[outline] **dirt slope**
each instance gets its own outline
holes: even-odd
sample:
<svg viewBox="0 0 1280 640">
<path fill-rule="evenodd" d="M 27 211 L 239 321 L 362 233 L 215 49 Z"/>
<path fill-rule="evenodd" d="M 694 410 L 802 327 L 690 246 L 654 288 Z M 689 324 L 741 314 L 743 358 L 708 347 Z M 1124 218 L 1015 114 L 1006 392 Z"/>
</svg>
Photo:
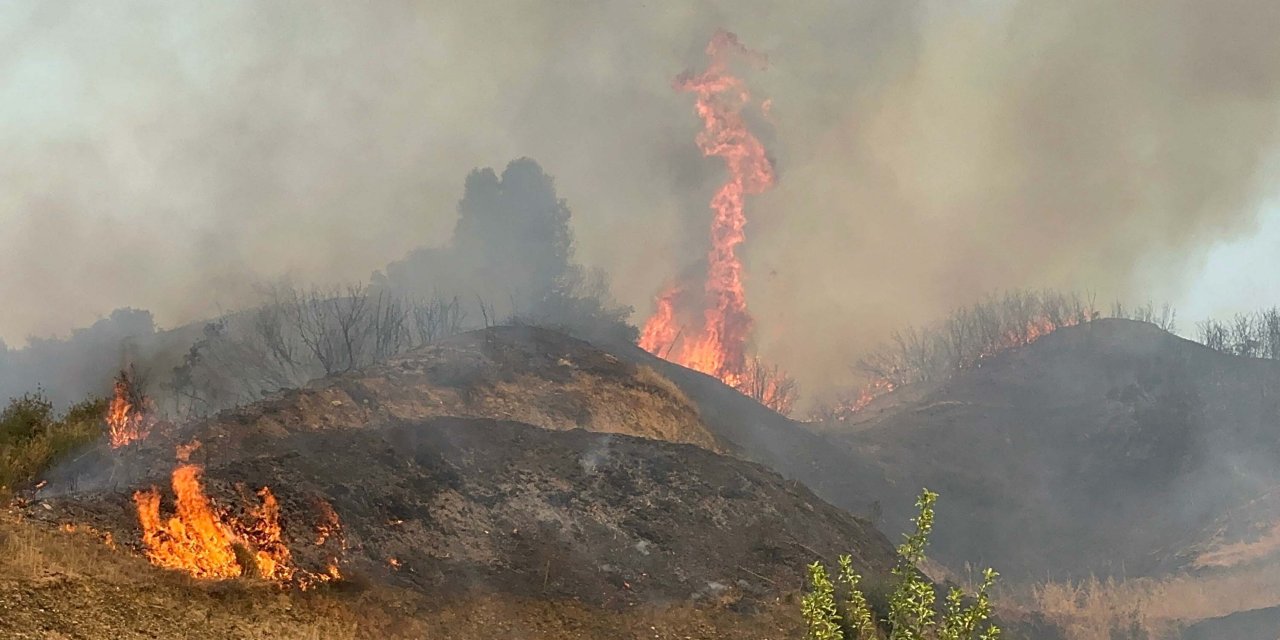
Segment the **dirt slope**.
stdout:
<svg viewBox="0 0 1280 640">
<path fill-rule="evenodd" d="M 832 438 L 778 413 L 745 396 L 712 377 L 663 360 L 631 344 L 601 343 L 613 354 L 640 367 L 655 370 L 675 384 L 697 409 L 706 428 L 734 455 L 763 464 L 788 478 L 803 482 L 824 499 L 858 515 L 871 514 L 882 495 L 875 493 L 883 485 L 877 466 L 866 464 L 847 448 Z M 908 502 L 914 503 L 914 494 Z"/>
<path fill-rule="evenodd" d="M 954 566 L 967 562 L 994 563 L 1007 574 L 1027 578 L 1099 575 L 1147 575 L 1203 565 L 1203 559 L 1245 543 L 1255 545 L 1222 566 L 1259 560 L 1280 550 L 1280 546 L 1261 540 L 1271 533 L 1280 511 L 1259 506 L 1280 484 L 1280 363 L 1225 356 L 1140 322 L 1104 320 L 1058 331 L 1026 347 L 998 355 L 940 385 L 914 390 L 893 406 L 833 435 L 858 456 L 860 464 L 879 470 L 880 484 L 869 491 L 882 497 L 888 529 L 903 521 L 910 494 L 923 484 L 942 493 L 935 550 Z M 843 497 L 827 495 L 839 505 Z"/>
<path fill-rule="evenodd" d="M 1187 629 L 1183 635 L 1183 640 L 1274 640 L 1280 633 L 1280 607 L 1276 607 L 1236 613 L 1228 616 L 1204 621 L 1196 624 Z"/>
<path fill-rule="evenodd" d="M 254 422 L 259 430 L 277 432 L 333 426 L 349 427 L 389 420 L 414 420 L 442 416 L 491 418 L 518 421 L 549 429 L 583 429 L 693 444 L 716 451 L 722 446 L 700 421 L 697 411 L 680 390 L 650 368 L 632 365 L 576 339 L 549 330 L 524 326 L 484 329 L 454 336 L 360 371 L 323 378 L 302 389 L 220 415 L 205 428 L 212 433 L 222 424 L 227 438 L 239 433 L 238 424 Z"/>
<path fill-rule="evenodd" d="M 689 446 L 586 431 L 554 432 L 516 423 L 442 417 L 428 421 L 296 433 L 255 441 L 254 454 L 228 456 L 226 444 L 210 443 L 193 458 L 204 462 L 206 490 L 219 504 L 240 507 L 247 502 L 238 486 L 271 488 L 281 502 L 287 540 L 299 565 L 318 572 L 335 549 L 332 542 L 315 546 L 316 497 L 330 502 L 342 520 L 347 549 L 340 564 L 344 571 L 428 593 L 446 594 L 469 588 L 570 598 L 606 607 L 728 596 L 757 600 L 781 594 L 796 584 L 802 566 L 814 558 L 852 551 L 866 574 L 884 577 L 893 560 L 889 542 L 869 525 L 819 500 L 807 489 L 756 465 Z M 138 526 L 131 498 L 132 490 L 168 484 L 167 474 L 104 490 L 35 498 L 26 510 L 32 517 L 95 527 L 129 548 L 139 546 Z"/>
<path fill-rule="evenodd" d="M 632 607 L 609 612 L 570 599 L 502 594 L 456 594 L 431 598 L 413 591 L 365 583 L 307 592 L 281 591 L 272 585 L 246 580 L 207 583 L 153 567 L 143 559 L 109 549 L 90 533 L 57 531 L 0 512 L 0 637 L 18 640 L 182 639 L 223 640 L 230 638 L 250 640 L 303 639 L 444 638 L 472 640 L 513 637 L 533 640 L 641 638 L 670 640 L 748 638 L 786 639 L 802 636 L 794 601 L 766 602 L 752 612 L 736 611 L 719 603 Z"/>
<path fill-rule="evenodd" d="M 110 533 L 119 549 L 92 563 L 133 562 L 126 577 L 94 571 L 9 581 L 0 570 L 0 605 L 25 611 L 19 629 L 49 629 L 61 635 L 27 637 L 172 636 L 174 616 L 186 616 L 189 601 L 212 637 L 489 637 L 496 631 L 518 631 L 521 637 L 797 637 L 797 591 L 805 562 L 851 551 L 871 584 L 884 580 L 893 558 L 891 545 L 870 524 L 824 502 L 803 485 L 741 458 L 760 460 L 864 507 L 872 483 L 848 451 L 701 375 L 623 350 L 621 359 L 553 333 L 524 327 L 475 332 L 369 370 L 338 376 L 174 431 L 172 427 L 120 452 L 97 448 L 56 469 L 20 509 L 19 538 L 32 538 L 32 531 L 68 523 Z M 167 513 L 175 498 L 167 485 L 177 444 L 201 441 L 191 460 L 204 466 L 203 486 L 218 507 L 240 518 L 255 506 L 254 490 L 269 485 L 281 504 L 284 538 L 298 567 L 319 572 L 335 554 L 345 579 L 336 590 L 265 597 L 262 584 L 192 582 L 160 588 L 136 556 L 140 543 L 132 493 L 159 486 Z M 331 504 L 343 523 L 342 536 L 318 541 L 319 499 Z M 121 618 L 118 610 L 132 600 L 151 602 L 158 613 Z M 1008 637 L 1056 637 L 1036 618 Z M 488 418 L 513 416 L 534 420 L 538 426 Z M 655 369 L 670 373 L 685 389 L 675 386 Z"/>
</svg>

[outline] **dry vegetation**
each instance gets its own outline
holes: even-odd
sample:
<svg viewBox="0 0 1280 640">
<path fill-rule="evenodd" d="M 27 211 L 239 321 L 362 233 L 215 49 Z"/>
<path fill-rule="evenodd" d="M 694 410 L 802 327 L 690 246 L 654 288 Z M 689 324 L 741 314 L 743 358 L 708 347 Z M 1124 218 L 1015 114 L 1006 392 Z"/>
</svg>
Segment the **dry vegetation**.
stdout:
<svg viewBox="0 0 1280 640">
<path fill-rule="evenodd" d="M 516 634 L 527 639 L 594 638 L 798 638 L 800 621 L 792 603 L 776 602 L 748 615 L 708 606 L 637 607 L 623 611 L 602 611 L 569 601 L 527 600 L 476 593 L 441 601 L 394 589 L 353 583 L 311 592 L 283 591 L 271 585 L 243 579 L 224 582 L 199 581 L 152 567 L 145 560 L 107 546 L 94 532 L 53 530 L 0 513 L 0 637 L 19 639 L 120 638 L 267 639 L 446 638 L 484 640 Z"/>
<path fill-rule="evenodd" d="M 171 400 L 163 408 L 182 418 L 197 417 L 256 400 L 277 390 L 298 387 L 315 378 L 366 367 L 406 351 L 458 333 L 464 325 L 465 315 L 456 299 L 419 299 L 357 285 L 337 289 L 278 287 L 271 289 L 261 307 L 206 324 L 202 337 L 193 344 L 163 386 Z"/>
<path fill-rule="evenodd" d="M 1000 296 L 991 296 L 971 306 L 958 309 L 936 326 L 921 329 L 910 327 L 892 334 L 890 342 L 861 360 L 857 366 L 874 380 L 900 385 L 943 379 L 956 371 L 974 366 L 981 359 L 1008 348 L 1025 344 L 1044 334 L 1065 326 L 1085 323 L 1099 316 L 1091 303 L 1078 295 L 1055 292 L 1012 291 Z"/>
<path fill-rule="evenodd" d="M 1247 357 L 1280 359 L 1280 308 L 1273 307 L 1250 314 L 1237 314 L 1228 321 L 1207 320 L 1197 326 L 1197 339 L 1203 344 L 1220 352 Z"/>
<path fill-rule="evenodd" d="M 959 370 L 973 367 L 982 359 L 1009 348 L 1025 345 L 1046 334 L 1063 327 L 1082 324 L 1103 316 L 1090 296 L 1064 292 L 1015 290 L 999 295 L 991 295 L 969 306 L 957 309 L 938 324 L 924 328 L 908 327 L 891 335 L 890 341 L 859 361 L 857 368 L 875 380 L 898 385 L 944 379 Z M 1167 304 L 1158 307 L 1152 302 L 1132 308 L 1116 301 L 1111 307 L 1109 317 L 1127 319 L 1148 323 L 1170 332 L 1176 330 L 1176 311 Z M 1263 333 L 1263 314 L 1258 314 L 1258 320 L 1252 324 L 1245 322 L 1244 336 Z M 1276 348 L 1280 354 L 1280 312 L 1275 312 Z M 1237 319 L 1228 334 L 1235 337 Z"/>
<path fill-rule="evenodd" d="M 1255 565 L 1231 571 L 1199 575 L 1183 575 L 1157 579 L 1102 580 L 1094 578 L 1075 583 L 1048 582 L 1032 587 L 1026 594 L 1005 594 L 1004 601 L 1015 606 L 1039 610 L 1064 630 L 1070 640 L 1157 640 L 1177 638 L 1179 630 L 1188 624 L 1237 612 L 1280 605 L 1280 574 L 1274 565 Z"/>
</svg>

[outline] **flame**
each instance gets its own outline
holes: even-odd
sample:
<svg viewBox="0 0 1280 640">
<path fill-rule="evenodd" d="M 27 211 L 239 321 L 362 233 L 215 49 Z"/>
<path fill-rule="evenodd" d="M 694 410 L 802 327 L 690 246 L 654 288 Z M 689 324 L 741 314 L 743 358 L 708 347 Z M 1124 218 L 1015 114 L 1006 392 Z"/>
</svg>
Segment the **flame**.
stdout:
<svg viewBox="0 0 1280 640">
<path fill-rule="evenodd" d="M 1088 317 L 1070 316 L 1056 321 L 1048 316 L 1041 316 L 1027 321 L 1024 326 L 1008 330 L 993 344 L 984 350 L 978 357 L 979 361 L 1005 351 L 1028 345 L 1057 330 L 1066 327 L 1075 326 L 1088 321 Z M 971 363 L 961 363 L 963 368 L 968 368 L 974 366 L 980 366 L 980 361 Z"/>
<path fill-rule="evenodd" d="M 888 380 L 876 380 L 861 389 L 858 396 L 849 404 L 845 410 L 851 413 L 860 411 L 876 399 L 884 395 L 891 393 L 896 389 L 896 385 L 892 382 Z"/>
<path fill-rule="evenodd" d="M 153 421 L 145 413 L 142 405 L 146 404 L 145 397 L 138 396 L 129 377 L 125 372 L 121 372 L 114 383 L 114 394 L 108 405 L 106 417 L 109 443 L 112 448 L 118 448 L 147 437 L 153 425 Z"/>
<path fill-rule="evenodd" d="M 177 453 L 180 463 L 172 473 L 171 483 L 175 496 L 175 515 L 165 520 L 160 515 L 161 494 L 157 488 L 135 492 L 134 497 L 147 558 L 157 566 L 186 572 L 196 578 L 218 580 L 233 578 L 255 571 L 259 577 L 284 584 L 291 583 L 305 589 L 315 584 L 340 579 L 336 557 L 331 559 L 325 573 L 314 573 L 295 567 L 280 524 L 280 504 L 273 492 L 265 486 L 255 491 L 258 504 L 247 509 L 247 523 L 216 507 L 205 494 L 200 481 L 202 467 L 188 462 L 191 453 L 200 446 L 198 441 L 179 447 Z M 330 506 L 322 518 L 328 531 L 341 531 L 337 515 Z M 249 558 L 238 557 L 237 550 L 251 554 Z"/>
<path fill-rule="evenodd" d="M 734 34 L 720 30 L 705 48 L 711 63 L 703 73 L 685 73 L 676 78 L 675 89 L 695 94 L 695 109 L 704 125 L 696 140 L 704 156 L 722 158 L 730 176 L 712 197 L 711 247 L 707 255 L 707 268 L 702 297 L 700 327 L 696 317 L 686 325 L 680 318 L 678 306 L 687 301 L 682 284 L 672 284 L 656 299 L 656 310 L 643 327 L 638 345 L 654 354 L 690 368 L 712 375 L 735 388 L 744 383 L 747 369 L 747 347 L 754 323 L 747 307 L 743 281 L 743 267 L 736 248 L 745 240 L 745 196 L 763 193 L 775 184 L 775 171 L 761 141 L 751 133 L 742 112 L 752 99 L 742 80 L 729 71 L 730 56 L 741 57 L 758 66 L 764 66 L 766 57 L 743 46 Z"/>
<path fill-rule="evenodd" d="M 241 538 L 256 548 L 255 557 L 259 575 L 265 579 L 286 582 L 294 578 L 294 570 L 291 566 L 291 553 L 283 541 L 279 519 L 280 509 L 278 501 L 268 487 L 263 486 L 257 493 L 261 505 L 251 510 L 252 524 L 243 528 L 240 533 Z"/>
<path fill-rule="evenodd" d="M 676 298 L 681 294 L 681 287 L 673 285 L 655 300 L 655 311 L 642 329 L 638 344 L 643 349 L 664 358 L 680 337 L 680 330 L 675 317 Z"/>
<path fill-rule="evenodd" d="M 981 351 L 975 358 L 971 357 L 956 363 L 956 367 L 961 370 L 980 367 L 983 361 L 1000 353 L 1028 345 L 1059 329 L 1078 325 L 1089 321 L 1092 312 L 1057 319 L 1044 315 L 1029 320 L 1024 324 L 1008 330 L 996 337 L 992 343 Z M 864 409 L 875 400 L 896 390 L 899 385 L 890 379 L 875 379 L 861 389 L 856 397 L 839 403 L 834 409 L 829 409 L 827 415 L 841 421 Z"/>
<path fill-rule="evenodd" d="M 165 521 L 160 517 L 160 494 L 157 488 L 135 492 L 134 497 L 148 558 L 157 566 L 184 571 L 197 578 L 224 579 L 240 576 L 242 569 L 236 557 L 233 543 L 234 537 L 213 509 L 200 484 L 201 466 L 185 463 L 179 465 L 172 474 L 172 487 L 176 496 L 176 515 Z"/>
<path fill-rule="evenodd" d="M 320 513 L 320 518 L 315 526 L 316 534 L 315 544 L 319 546 L 324 545 L 326 541 L 332 538 L 339 540 L 341 548 L 346 549 L 346 543 L 342 531 L 341 523 L 331 504 L 323 499 L 316 499 L 316 508 Z"/>
<path fill-rule="evenodd" d="M 79 525 L 71 523 L 65 523 L 60 526 L 60 530 L 66 533 L 86 533 L 101 540 L 103 544 L 112 550 L 116 549 L 114 538 L 110 531 L 101 531 L 89 525 Z"/>
</svg>

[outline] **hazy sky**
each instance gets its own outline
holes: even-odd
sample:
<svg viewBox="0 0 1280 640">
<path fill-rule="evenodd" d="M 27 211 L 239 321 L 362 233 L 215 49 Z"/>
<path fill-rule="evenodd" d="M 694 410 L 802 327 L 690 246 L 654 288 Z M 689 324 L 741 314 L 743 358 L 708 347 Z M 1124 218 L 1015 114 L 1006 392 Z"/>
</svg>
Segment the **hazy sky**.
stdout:
<svg viewBox="0 0 1280 640">
<path fill-rule="evenodd" d="M 1205 256 L 1202 268 L 1186 281 L 1184 290 L 1170 297 L 1181 317 L 1179 333 L 1188 336 L 1194 336 L 1195 323 L 1210 317 L 1225 319 L 1231 314 L 1253 312 L 1265 306 L 1280 305 L 1280 204 L 1272 202 L 1263 207 L 1259 216 L 1257 227 L 1235 239 L 1214 243 Z"/>
<path fill-rule="evenodd" d="M 772 100 L 771 116 L 754 124 L 778 165 L 778 187 L 748 204 L 747 283 L 761 350 L 814 389 L 845 378 L 858 353 L 904 322 L 924 322 L 992 290 L 1021 286 L 1089 289 L 1110 296 L 1178 300 L 1185 327 L 1210 311 L 1278 302 L 1272 281 L 1278 207 L 1262 205 L 1272 194 L 1280 93 L 1280 4 L 1269 0 L 1111 2 L 862 0 L 857 2 L 453 2 L 298 0 L 200 2 L 9 0 L 0 3 L 0 149 L 0 336 L 13 345 L 28 335 L 62 334 L 126 304 L 151 309 L 163 325 L 185 322 L 245 303 L 255 281 L 283 276 L 328 282 L 360 279 L 414 247 L 446 242 L 467 171 L 531 155 L 553 176 L 574 214 L 581 262 L 611 271 L 618 296 L 645 316 L 661 284 L 697 260 L 705 249 L 708 199 L 723 174 L 718 162 L 699 156 L 691 99 L 671 89 L 675 74 L 703 64 L 702 47 L 716 28 L 727 28 L 770 57 L 769 69 L 748 74 L 755 94 Z"/>
</svg>

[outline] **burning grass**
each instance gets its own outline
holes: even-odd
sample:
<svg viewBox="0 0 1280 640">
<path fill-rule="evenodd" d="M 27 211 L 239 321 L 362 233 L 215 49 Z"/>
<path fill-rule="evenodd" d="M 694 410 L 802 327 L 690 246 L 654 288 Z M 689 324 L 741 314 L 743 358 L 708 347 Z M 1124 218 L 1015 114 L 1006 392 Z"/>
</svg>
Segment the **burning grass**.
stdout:
<svg viewBox="0 0 1280 640">
<path fill-rule="evenodd" d="M 441 599 L 374 584 L 348 589 L 276 592 L 262 583 L 248 580 L 207 581 L 153 567 L 141 558 L 111 550 L 90 532 L 62 530 L 0 514 L 0 638 L 167 638 L 263 640 L 281 638 L 340 640 L 362 638 L 450 638 L 480 640 L 515 635 L 532 640 L 548 640 L 569 637 L 595 639 L 672 637 L 727 638 L 758 637 L 800 637 L 800 620 L 790 602 L 767 604 L 749 616 L 724 608 L 683 605 L 602 610 L 575 601 L 480 593 L 461 593 Z"/>
<path fill-rule="evenodd" d="M 121 371 L 114 382 L 113 396 L 107 404 L 105 419 L 107 427 L 108 441 L 111 447 L 118 448 L 146 438 L 154 426 L 155 421 L 149 410 L 150 400 L 142 394 L 132 375 L 125 371 Z"/>
<path fill-rule="evenodd" d="M 317 584 L 341 579 L 334 559 L 325 573 L 309 572 L 293 565 L 291 553 L 282 536 L 279 503 L 269 487 L 263 486 L 256 491 L 257 505 L 250 506 L 244 519 L 234 517 L 229 510 L 217 507 L 206 495 L 200 481 L 202 467 L 188 462 L 189 455 L 199 444 L 195 443 L 191 446 L 179 447 L 179 464 L 172 473 L 172 488 L 175 495 L 175 515 L 167 519 L 161 518 L 161 496 L 157 488 L 135 492 L 134 497 L 147 556 L 156 566 L 185 572 L 195 578 L 217 580 L 248 576 L 306 589 Z M 320 544 L 341 531 L 336 513 L 325 503 L 326 507 L 317 528 Z"/>
<path fill-rule="evenodd" d="M 959 308 L 937 325 L 924 328 L 909 327 L 893 333 L 889 341 L 860 360 L 855 367 L 870 379 L 862 389 L 816 411 L 812 417 L 816 420 L 844 420 L 865 408 L 877 399 L 907 385 L 943 380 L 959 371 L 981 366 L 983 361 L 1002 352 L 1028 345 L 1059 329 L 1086 323 L 1098 317 L 1093 304 L 1078 295 L 1047 291 L 1012 291 L 1000 296 L 991 296 L 968 307 Z"/>
</svg>

